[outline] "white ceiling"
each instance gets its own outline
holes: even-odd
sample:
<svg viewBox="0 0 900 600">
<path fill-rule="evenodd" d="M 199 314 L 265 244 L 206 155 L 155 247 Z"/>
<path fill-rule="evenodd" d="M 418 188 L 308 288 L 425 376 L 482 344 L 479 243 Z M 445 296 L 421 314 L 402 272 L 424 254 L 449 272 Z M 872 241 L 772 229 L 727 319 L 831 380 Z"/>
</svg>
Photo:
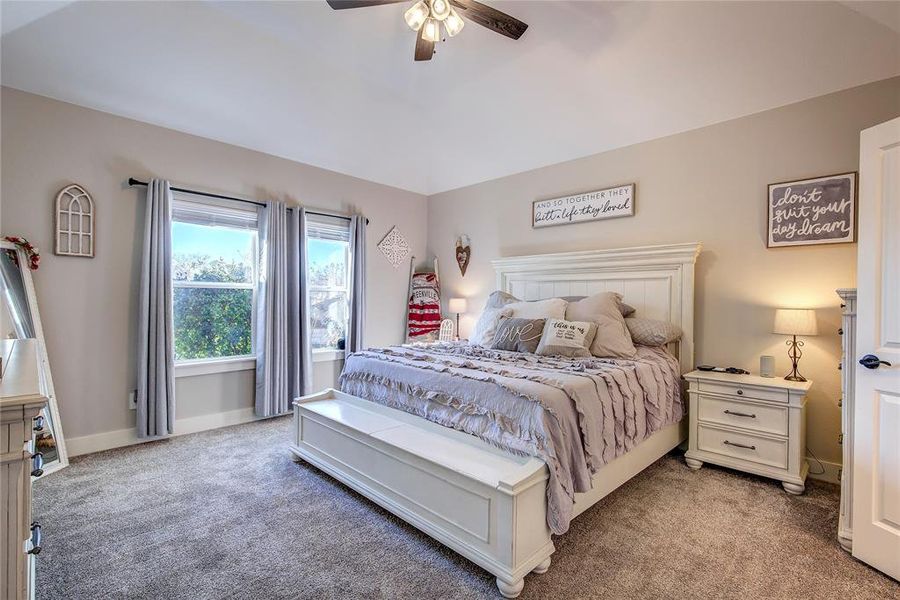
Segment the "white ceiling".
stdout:
<svg viewBox="0 0 900 600">
<path fill-rule="evenodd" d="M 432 62 L 413 62 L 414 35 L 401 19 L 406 4 L 334 12 L 323 0 L 297 2 L 77 2 L 30 3 L 2 1 L 2 84 L 104 111 L 250 148 L 427 195 L 679 132 L 900 74 L 900 3 L 774 2 L 673 3 L 485 1 L 530 24 L 524 36 L 516 42 L 469 22 L 461 34 L 440 46 Z"/>
</svg>

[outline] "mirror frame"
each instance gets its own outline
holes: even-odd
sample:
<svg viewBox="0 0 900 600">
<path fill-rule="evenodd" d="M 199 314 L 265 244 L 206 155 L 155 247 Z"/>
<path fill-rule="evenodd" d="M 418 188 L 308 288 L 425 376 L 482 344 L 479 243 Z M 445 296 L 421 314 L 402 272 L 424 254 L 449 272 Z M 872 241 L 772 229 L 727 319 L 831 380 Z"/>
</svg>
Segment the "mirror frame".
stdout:
<svg viewBox="0 0 900 600">
<path fill-rule="evenodd" d="M 47 406 L 52 423 L 52 432 L 56 444 L 59 460 L 46 465 L 42 477 L 68 466 L 69 461 L 50 366 L 36 294 L 30 269 L 27 267 L 29 260 L 25 252 L 13 243 L 5 240 L 0 240 L 0 249 L 15 251 L 19 261 L 20 271 L 25 289 L 39 350 L 44 368 L 43 371 L 49 400 Z"/>
</svg>

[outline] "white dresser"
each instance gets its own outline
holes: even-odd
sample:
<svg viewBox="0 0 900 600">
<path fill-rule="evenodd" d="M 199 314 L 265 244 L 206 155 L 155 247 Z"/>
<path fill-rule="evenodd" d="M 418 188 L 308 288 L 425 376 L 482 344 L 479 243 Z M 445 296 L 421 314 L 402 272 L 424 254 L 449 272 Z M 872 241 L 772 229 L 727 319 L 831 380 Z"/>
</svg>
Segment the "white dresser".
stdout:
<svg viewBox="0 0 900 600">
<path fill-rule="evenodd" d="M 33 339 L 0 340 L 0 354 L 3 358 L 0 386 L 0 414 L 2 421 L 0 428 L 0 448 L 2 452 L 2 470 L 0 474 L 0 486 L 2 490 L 2 523 L 0 567 L 2 571 L 0 597 L 4 600 L 19 600 L 34 598 L 34 559 L 40 551 L 41 527 L 32 521 L 31 492 L 33 479 L 42 474 L 42 456 L 34 451 L 35 437 L 45 426 L 41 412 L 47 404 L 48 398 L 37 341 Z"/>
<path fill-rule="evenodd" d="M 838 367 L 841 371 L 841 380 L 842 386 L 840 403 L 842 419 L 842 432 L 841 437 L 842 451 L 841 490 L 838 538 L 841 546 L 848 551 L 852 551 L 852 537 L 853 443 L 855 378 L 856 334 L 856 289 L 837 289 L 837 294 L 841 298 L 842 322 L 840 333 L 842 337 L 842 358 Z"/>
<path fill-rule="evenodd" d="M 776 479 L 789 494 L 801 494 L 805 489 L 805 481 L 809 468 L 805 456 L 805 425 L 806 396 L 812 383 L 788 381 L 781 378 L 766 378 L 750 375 L 734 375 L 725 373 L 694 371 L 684 376 L 689 383 L 689 448 L 684 457 L 690 468 L 697 470 L 706 462 Z"/>
</svg>

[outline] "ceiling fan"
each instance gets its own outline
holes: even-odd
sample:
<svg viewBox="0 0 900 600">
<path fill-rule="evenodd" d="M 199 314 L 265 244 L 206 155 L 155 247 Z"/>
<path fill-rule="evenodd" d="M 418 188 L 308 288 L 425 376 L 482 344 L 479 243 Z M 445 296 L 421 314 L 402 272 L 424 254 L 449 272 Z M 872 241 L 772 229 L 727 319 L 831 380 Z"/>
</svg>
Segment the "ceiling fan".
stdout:
<svg viewBox="0 0 900 600">
<path fill-rule="evenodd" d="M 464 25 L 463 17 L 503 35 L 516 40 L 524 33 L 528 25 L 502 12 L 474 0 L 419 0 L 405 12 L 404 17 L 407 23 L 413 30 L 418 32 L 414 55 L 416 61 L 428 61 L 433 57 L 435 43 L 442 40 L 441 29 L 442 24 L 448 36 L 453 37 L 461 31 Z M 405 2 L 410 0 L 327 0 L 328 4 L 336 10 L 367 7 Z"/>
</svg>

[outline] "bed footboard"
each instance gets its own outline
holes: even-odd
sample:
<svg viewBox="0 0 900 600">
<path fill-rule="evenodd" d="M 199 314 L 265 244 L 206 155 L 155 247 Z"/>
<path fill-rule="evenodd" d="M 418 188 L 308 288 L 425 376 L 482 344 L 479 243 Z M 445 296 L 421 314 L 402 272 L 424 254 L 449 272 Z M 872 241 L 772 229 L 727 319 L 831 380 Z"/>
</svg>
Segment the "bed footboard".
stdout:
<svg viewBox="0 0 900 600">
<path fill-rule="evenodd" d="M 331 389 L 295 400 L 292 452 L 496 576 L 498 589 L 505 597 L 514 598 L 523 590 L 525 574 L 546 572 L 554 549 L 546 519 L 546 494 L 547 466 L 539 459 L 511 455 L 469 435 L 430 422 L 421 418 Z"/>
</svg>

